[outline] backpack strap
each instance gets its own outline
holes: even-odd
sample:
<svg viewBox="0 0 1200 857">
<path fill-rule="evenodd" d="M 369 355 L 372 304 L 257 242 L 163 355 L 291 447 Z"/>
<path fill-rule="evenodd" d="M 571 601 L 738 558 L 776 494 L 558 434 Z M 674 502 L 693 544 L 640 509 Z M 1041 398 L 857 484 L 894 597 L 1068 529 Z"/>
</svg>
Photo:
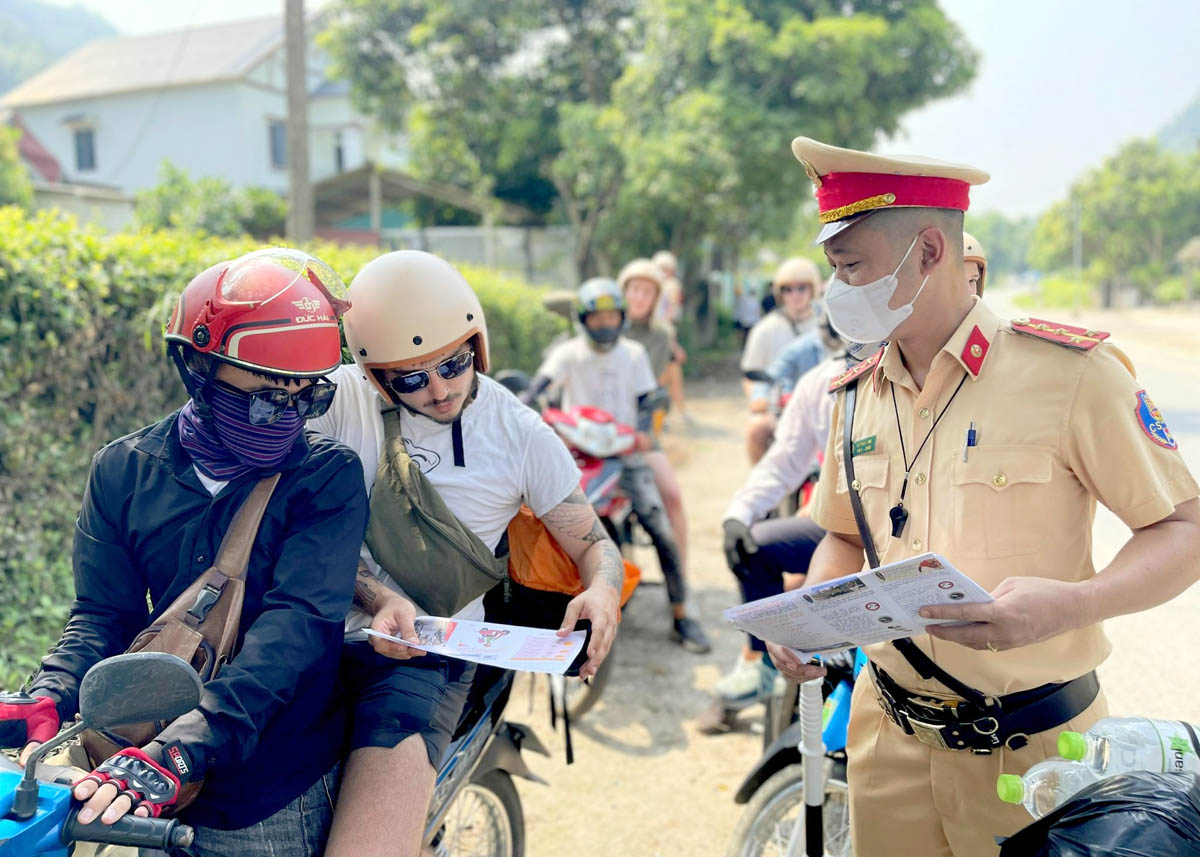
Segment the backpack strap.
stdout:
<svg viewBox="0 0 1200 857">
<path fill-rule="evenodd" d="M 849 495 L 858 531 L 870 568 L 878 568 L 880 563 L 859 494 L 859 487 L 854 476 L 852 438 L 856 396 L 860 374 L 846 382 L 843 412 L 843 449 L 844 467 Z M 935 679 L 964 699 L 986 709 L 990 707 L 988 697 L 980 691 L 967 685 L 940 667 L 908 637 L 891 641 L 893 645 L 915 671 L 925 679 Z"/>
<path fill-rule="evenodd" d="M 240 506 L 223 538 L 213 565 L 230 578 L 245 579 L 251 553 L 266 508 L 282 474 L 276 473 L 259 481 Z"/>
</svg>

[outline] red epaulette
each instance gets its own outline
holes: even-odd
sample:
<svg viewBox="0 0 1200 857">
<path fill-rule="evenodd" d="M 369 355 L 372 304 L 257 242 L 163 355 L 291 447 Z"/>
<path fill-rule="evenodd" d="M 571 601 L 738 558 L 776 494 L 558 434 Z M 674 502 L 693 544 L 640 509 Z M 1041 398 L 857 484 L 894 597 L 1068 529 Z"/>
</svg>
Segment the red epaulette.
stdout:
<svg viewBox="0 0 1200 857">
<path fill-rule="evenodd" d="M 1011 321 L 1011 325 L 1014 332 L 1052 342 L 1067 347 L 1085 351 L 1090 351 L 1110 336 L 1108 332 L 1066 325 L 1035 318 L 1022 318 Z"/>
<path fill-rule="evenodd" d="M 832 393 L 842 388 L 854 380 L 871 371 L 879 362 L 883 355 L 886 345 L 871 356 L 851 367 L 836 377 L 830 384 L 828 392 Z"/>
</svg>

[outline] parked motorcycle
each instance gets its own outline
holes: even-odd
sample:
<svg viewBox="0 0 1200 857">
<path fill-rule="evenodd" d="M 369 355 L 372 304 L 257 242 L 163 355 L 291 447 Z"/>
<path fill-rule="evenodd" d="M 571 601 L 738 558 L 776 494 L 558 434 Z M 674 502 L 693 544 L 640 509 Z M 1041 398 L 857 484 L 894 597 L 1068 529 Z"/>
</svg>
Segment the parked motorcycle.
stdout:
<svg viewBox="0 0 1200 857">
<path fill-rule="evenodd" d="M 175 819 L 125 816 L 111 825 L 78 822 L 79 804 L 72 799 L 72 780 L 78 775 L 73 769 L 42 764 L 42 759 L 87 729 L 107 729 L 154 720 L 171 720 L 197 707 L 203 689 L 196 673 L 185 661 L 168 654 L 145 652 L 115 656 L 99 662 L 86 673 L 79 689 L 79 719 L 32 753 L 24 768 L 0 754 L 0 857 L 67 857 L 74 842 L 104 843 L 161 850 L 171 854 L 184 854 L 194 840 L 194 830 Z"/>
<path fill-rule="evenodd" d="M 633 451 L 636 444 L 636 429 L 615 420 L 608 412 L 598 408 L 577 407 L 566 410 L 546 406 L 541 411 L 542 418 L 564 442 L 580 469 L 581 489 L 595 510 L 600 522 L 628 560 L 635 537 L 632 502 L 619 486 L 622 470 L 621 457 Z M 568 719 L 578 718 L 595 706 L 609 681 L 614 662 L 615 645 L 595 675 L 586 683 L 574 678 L 550 677 L 552 702 L 556 710 L 566 709 Z M 529 388 L 530 377 L 518 370 L 502 370 L 494 378 L 516 395 Z M 665 409 L 658 401 L 657 394 L 651 405 L 656 414 Z"/>
</svg>

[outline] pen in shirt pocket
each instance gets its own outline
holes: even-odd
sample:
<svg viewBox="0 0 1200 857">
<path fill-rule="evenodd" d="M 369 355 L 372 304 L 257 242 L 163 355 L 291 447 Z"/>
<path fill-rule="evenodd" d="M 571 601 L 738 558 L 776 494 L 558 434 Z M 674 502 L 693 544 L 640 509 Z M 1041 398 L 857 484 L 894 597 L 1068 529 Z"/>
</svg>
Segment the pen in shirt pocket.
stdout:
<svg viewBox="0 0 1200 857">
<path fill-rule="evenodd" d="M 968 452 L 970 447 L 974 447 L 977 443 L 977 434 L 974 421 L 972 419 L 965 434 L 962 455 L 963 462 L 968 462 Z"/>
</svg>

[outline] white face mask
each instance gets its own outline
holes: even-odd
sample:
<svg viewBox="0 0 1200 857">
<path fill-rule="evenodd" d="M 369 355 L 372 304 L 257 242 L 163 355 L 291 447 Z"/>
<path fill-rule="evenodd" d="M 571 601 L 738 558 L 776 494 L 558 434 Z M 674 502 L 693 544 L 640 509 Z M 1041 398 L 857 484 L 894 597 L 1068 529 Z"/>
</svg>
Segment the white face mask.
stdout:
<svg viewBox="0 0 1200 857">
<path fill-rule="evenodd" d="M 911 302 L 892 310 L 889 305 L 899 285 L 897 274 L 915 246 L 916 236 L 893 273 L 871 283 L 860 286 L 852 286 L 834 276 L 829 282 L 824 298 L 830 322 L 840 335 L 854 343 L 870 343 L 889 339 L 897 327 L 912 314 L 914 304 L 928 280 L 927 275 Z"/>
</svg>

